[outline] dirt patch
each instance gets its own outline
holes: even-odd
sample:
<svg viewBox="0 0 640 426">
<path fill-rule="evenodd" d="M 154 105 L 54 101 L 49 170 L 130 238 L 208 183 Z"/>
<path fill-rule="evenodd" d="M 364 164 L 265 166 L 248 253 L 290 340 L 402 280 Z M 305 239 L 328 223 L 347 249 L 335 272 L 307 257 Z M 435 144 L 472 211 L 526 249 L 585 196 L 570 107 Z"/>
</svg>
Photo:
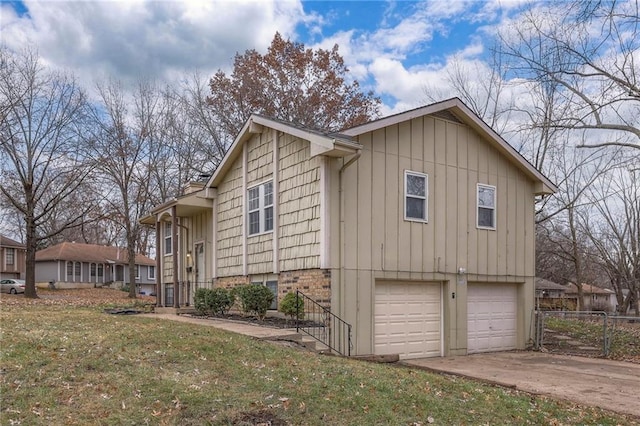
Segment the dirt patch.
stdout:
<svg viewBox="0 0 640 426">
<path fill-rule="evenodd" d="M 231 424 L 239 426 L 286 426 L 288 423 L 274 415 L 275 414 L 265 408 L 261 410 L 253 411 L 241 413 L 231 420 Z"/>
</svg>

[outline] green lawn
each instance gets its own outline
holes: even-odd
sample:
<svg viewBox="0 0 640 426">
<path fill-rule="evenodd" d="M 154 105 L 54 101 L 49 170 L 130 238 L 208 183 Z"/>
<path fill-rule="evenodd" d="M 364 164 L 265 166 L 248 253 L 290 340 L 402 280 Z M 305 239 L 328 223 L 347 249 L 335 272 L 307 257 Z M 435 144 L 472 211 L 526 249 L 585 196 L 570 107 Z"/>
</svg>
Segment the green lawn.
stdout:
<svg viewBox="0 0 640 426">
<path fill-rule="evenodd" d="M 68 307 L 36 305 L 0 306 L 0 425 L 47 425 L 141 425 L 269 424 L 318 425 L 447 425 L 456 424 L 479 425 L 532 424 L 537 425 L 638 424 L 624 416 L 461 379 L 393 366 L 318 355 L 221 331 L 213 328 L 152 319 L 144 316 L 118 316 L 103 314 L 101 307 Z"/>
</svg>

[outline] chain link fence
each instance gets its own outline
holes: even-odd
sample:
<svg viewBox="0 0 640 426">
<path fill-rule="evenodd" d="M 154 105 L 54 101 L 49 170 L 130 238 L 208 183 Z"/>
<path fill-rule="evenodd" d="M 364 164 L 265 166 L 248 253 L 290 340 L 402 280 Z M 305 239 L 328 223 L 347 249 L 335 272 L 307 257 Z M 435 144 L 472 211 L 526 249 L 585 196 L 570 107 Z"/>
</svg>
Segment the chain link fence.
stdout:
<svg viewBox="0 0 640 426">
<path fill-rule="evenodd" d="M 637 337 L 640 333 L 640 317 L 622 316 L 611 315 L 602 311 L 534 311 L 535 338 L 534 343 L 534 349 L 546 352 L 573 355 L 603 357 L 609 357 L 613 350 L 617 358 L 624 358 L 625 354 L 629 353 L 635 357 L 640 350 L 640 341 Z"/>
</svg>

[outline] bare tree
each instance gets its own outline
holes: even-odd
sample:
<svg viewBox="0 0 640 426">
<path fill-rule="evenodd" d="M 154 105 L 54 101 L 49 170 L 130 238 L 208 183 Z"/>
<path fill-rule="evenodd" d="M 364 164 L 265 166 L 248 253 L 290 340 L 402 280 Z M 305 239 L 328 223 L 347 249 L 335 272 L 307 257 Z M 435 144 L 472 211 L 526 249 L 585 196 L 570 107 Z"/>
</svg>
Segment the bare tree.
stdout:
<svg viewBox="0 0 640 426">
<path fill-rule="evenodd" d="M 626 313 L 629 307 L 633 307 L 636 315 L 640 315 L 640 306 L 638 300 L 638 295 L 640 291 L 640 169 L 621 167 L 600 181 L 600 185 L 595 185 L 590 189 L 589 194 L 597 214 L 589 222 L 585 228 L 593 244 L 597 248 L 598 260 L 602 265 L 609 278 L 611 286 L 616 293 L 619 313 Z M 622 290 L 628 290 L 626 297 Z"/>
<path fill-rule="evenodd" d="M 336 131 L 363 123 L 378 115 L 380 100 L 371 93 L 363 93 L 357 81 L 347 82 L 348 71 L 336 45 L 330 50 L 305 48 L 303 44 L 284 39 L 277 32 L 267 52 L 264 56 L 254 50 L 247 50 L 244 54 L 235 56 L 233 73 L 229 76 L 220 70 L 211 78 L 209 103 L 220 125 L 227 135 L 234 138 L 251 113 L 259 113 L 322 131 Z"/>
<path fill-rule="evenodd" d="M 587 151 L 566 146 L 553 157 L 552 179 L 557 179 L 560 190 L 546 201 L 543 209 L 538 213 L 537 226 L 537 273 L 546 278 L 564 283 L 574 282 L 578 291 L 578 308 L 582 310 L 583 283 L 594 278 L 598 275 L 590 260 L 591 244 L 585 228 L 593 210 L 593 200 L 587 196 L 589 189 L 619 163 L 619 156 L 614 152 L 601 149 Z M 550 266 L 556 272 L 555 276 L 549 276 L 549 271 L 544 269 Z"/>
<path fill-rule="evenodd" d="M 26 281 L 25 296 L 29 298 L 37 297 L 35 285 L 35 256 L 39 243 L 71 227 L 78 226 L 92 206 L 90 201 L 72 212 L 66 210 L 66 205 L 82 185 L 89 173 L 82 151 L 84 127 L 86 120 L 87 103 L 85 95 L 71 75 L 50 70 L 42 66 L 37 53 L 30 49 L 16 54 L 5 47 L 0 47 L 0 193 L 4 201 L 24 218 L 26 250 Z M 56 225 L 45 229 L 44 225 L 51 223 L 51 217 L 59 217 Z"/>
<path fill-rule="evenodd" d="M 148 195 L 151 172 L 154 165 L 150 153 L 153 146 L 157 144 L 159 110 L 163 108 L 162 100 L 155 96 L 155 89 L 151 83 L 139 83 L 133 97 L 133 107 L 130 112 L 129 104 L 125 98 L 125 92 L 120 84 L 113 81 L 107 84 L 98 85 L 101 105 L 93 111 L 96 127 L 95 136 L 90 148 L 95 161 L 98 179 L 106 190 L 104 196 L 111 221 L 122 229 L 127 246 L 128 272 L 130 285 L 129 297 L 137 298 L 135 280 L 135 257 L 144 229 L 138 222 L 138 218 L 150 207 L 151 200 Z"/>
<path fill-rule="evenodd" d="M 509 83 L 506 76 L 509 70 L 508 66 L 505 62 L 507 57 L 499 54 L 499 47 L 494 47 L 488 62 L 465 59 L 461 54 L 455 55 L 448 59 L 445 69 L 445 76 L 446 86 L 431 84 L 427 83 L 423 89 L 428 102 L 434 102 L 453 97 L 458 97 L 477 115 L 493 129 L 501 135 L 505 135 L 514 130 L 511 126 L 511 117 L 516 101 L 513 96 L 513 92 L 508 90 Z"/>
<path fill-rule="evenodd" d="M 522 77 L 560 86 L 564 104 L 568 107 L 554 113 L 549 123 L 553 127 L 588 132 L 589 138 L 582 146 L 589 147 L 618 146 L 640 148 L 640 129 L 638 125 L 640 96 L 638 56 L 640 52 L 640 7 L 638 2 L 603 1 L 594 2 L 550 3 L 531 9 L 523 14 L 520 19 L 501 34 L 503 52 L 510 57 L 515 71 Z"/>
</svg>

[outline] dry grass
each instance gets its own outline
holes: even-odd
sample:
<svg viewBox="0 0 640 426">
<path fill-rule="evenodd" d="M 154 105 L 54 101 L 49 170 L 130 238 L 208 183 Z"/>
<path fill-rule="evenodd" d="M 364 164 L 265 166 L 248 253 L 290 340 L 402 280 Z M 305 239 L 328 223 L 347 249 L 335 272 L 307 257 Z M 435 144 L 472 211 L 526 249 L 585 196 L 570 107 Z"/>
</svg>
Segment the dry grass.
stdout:
<svg viewBox="0 0 640 426">
<path fill-rule="evenodd" d="M 104 304 L 125 306 L 133 301 L 99 290 L 101 302 L 93 301 L 83 306 L 78 300 L 79 293 L 70 293 L 66 296 L 73 304 L 61 304 L 59 298 L 42 298 L 36 301 L 2 298 L 0 309 L 1 338 L 0 345 L 0 424 L 5 425 L 191 425 L 224 424 L 251 425 L 261 424 L 284 425 L 412 425 L 441 424 L 474 425 L 483 424 L 614 425 L 637 424 L 633 419 L 594 408 L 589 408 L 470 381 L 410 369 L 317 355 L 256 340 L 207 327 L 153 319 L 144 315 L 124 316 L 107 315 L 103 311 Z"/>
</svg>

